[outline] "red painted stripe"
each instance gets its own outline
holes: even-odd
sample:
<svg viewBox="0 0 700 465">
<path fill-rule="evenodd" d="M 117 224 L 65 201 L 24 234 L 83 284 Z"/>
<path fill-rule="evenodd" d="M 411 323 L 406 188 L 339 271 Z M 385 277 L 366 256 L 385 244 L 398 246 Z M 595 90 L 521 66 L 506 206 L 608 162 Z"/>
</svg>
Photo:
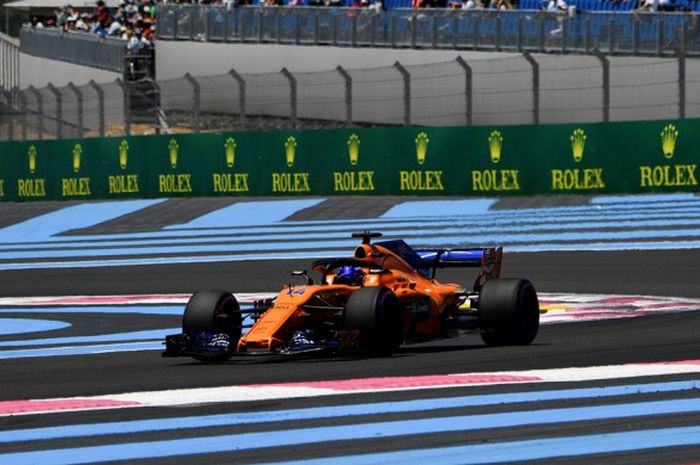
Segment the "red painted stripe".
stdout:
<svg viewBox="0 0 700 465">
<path fill-rule="evenodd" d="M 7 415 L 24 413 L 61 411 L 68 410 L 78 410 L 121 407 L 134 406 L 142 405 L 138 402 L 110 400 L 106 399 L 67 399 L 63 400 L 29 400 L 7 401 L 0 401 L 0 415 Z"/>
<path fill-rule="evenodd" d="M 638 363 L 630 364 L 628 365 L 700 365 L 700 360 L 696 359 L 694 360 L 669 361 L 663 362 Z"/>
<path fill-rule="evenodd" d="M 443 386 L 466 385 L 500 383 L 509 383 L 541 381 L 541 378 L 532 376 L 498 375 L 485 374 L 483 375 L 437 375 L 371 378 L 344 380 L 339 380 L 269 384 L 264 386 L 319 388 L 344 391 L 393 388 L 393 389 Z M 262 387 L 264 385 L 254 385 Z"/>
<path fill-rule="evenodd" d="M 37 299 L 31 301 L 31 305 L 97 305 L 101 304 L 106 305 L 114 305 L 136 303 L 159 302 L 161 301 L 186 299 L 190 297 L 190 294 L 165 294 L 161 295 L 136 295 L 114 296 L 97 296 L 61 297 Z"/>
</svg>

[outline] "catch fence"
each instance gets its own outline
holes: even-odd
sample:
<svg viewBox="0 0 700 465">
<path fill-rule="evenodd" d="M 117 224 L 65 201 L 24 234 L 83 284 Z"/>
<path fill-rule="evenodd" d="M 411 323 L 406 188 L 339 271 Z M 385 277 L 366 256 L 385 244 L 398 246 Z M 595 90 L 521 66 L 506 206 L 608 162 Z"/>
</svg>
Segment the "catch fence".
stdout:
<svg viewBox="0 0 700 465">
<path fill-rule="evenodd" d="M 682 57 L 622 57 L 603 55 L 520 54 L 504 53 L 497 58 L 465 60 L 457 54 L 455 60 L 427 65 L 403 65 L 397 61 L 393 66 L 365 69 L 346 69 L 342 67 L 322 72 L 299 73 L 283 69 L 276 73 L 246 74 L 234 71 L 216 76 L 185 76 L 179 79 L 127 81 L 77 86 L 13 89 L 1 94 L 8 104 L 0 107 L 0 140 L 81 138 L 91 136 L 214 131 L 284 130 L 353 127 L 499 125 L 625 121 L 700 117 L 700 60 Z"/>
</svg>

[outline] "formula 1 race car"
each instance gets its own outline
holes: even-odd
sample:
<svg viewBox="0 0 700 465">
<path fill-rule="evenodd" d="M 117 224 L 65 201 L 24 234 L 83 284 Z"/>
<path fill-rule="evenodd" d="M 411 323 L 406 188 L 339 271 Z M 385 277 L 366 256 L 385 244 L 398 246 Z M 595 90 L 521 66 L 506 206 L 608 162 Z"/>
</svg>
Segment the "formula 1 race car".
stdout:
<svg viewBox="0 0 700 465">
<path fill-rule="evenodd" d="M 242 310 L 233 294 L 222 290 L 204 290 L 196 292 L 187 303 L 182 320 L 182 334 L 166 336 L 164 356 L 189 356 L 205 362 L 225 361 L 235 354 L 271 353 L 276 354 L 295 354 L 317 352 L 336 354 L 352 352 L 372 356 L 390 356 L 401 344 L 455 336 L 477 330 L 487 346 L 526 345 L 535 339 L 539 325 L 539 302 L 534 286 L 527 279 L 500 279 L 502 248 L 414 250 L 401 239 L 371 243 L 371 239 L 381 237 L 382 233 L 365 231 L 351 235 L 362 240 L 352 257 L 323 259 L 313 262 L 312 268 L 321 274 L 320 284 L 315 284 L 305 271 L 293 271 L 293 275 L 306 280 L 302 285 L 287 284 L 276 297 L 256 301 L 252 309 Z M 447 267 L 478 267 L 472 291 L 467 290 L 457 284 L 441 283 L 435 279 L 437 269 Z M 243 334 L 243 322 L 248 316 L 255 323 Z"/>
</svg>

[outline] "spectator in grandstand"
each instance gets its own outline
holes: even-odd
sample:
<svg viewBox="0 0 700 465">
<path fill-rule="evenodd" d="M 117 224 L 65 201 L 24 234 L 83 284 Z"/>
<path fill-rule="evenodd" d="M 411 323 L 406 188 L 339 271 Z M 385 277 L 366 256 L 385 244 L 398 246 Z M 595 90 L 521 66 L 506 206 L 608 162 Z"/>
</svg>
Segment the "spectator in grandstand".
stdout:
<svg viewBox="0 0 700 465">
<path fill-rule="evenodd" d="M 146 42 L 149 47 L 153 44 L 153 32 L 155 28 L 155 0 L 120 0 L 120 4 L 113 14 L 102 0 L 98 0 L 96 4 L 96 10 L 91 13 L 79 11 L 70 5 L 59 8 L 54 11 L 54 17 L 48 18 L 46 22 L 46 27 L 58 27 L 67 32 L 89 32 L 97 34 L 103 37 L 117 37 L 128 40 L 127 30 L 131 29 L 138 37 L 139 41 L 145 42 L 141 45 L 142 49 Z M 30 24 L 34 27 L 44 27 L 38 25 L 33 16 Z"/>
<path fill-rule="evenodd" d="M 30 22 L 30 26 L 33 28 L 43 28 L 44 26 L 43 22 L 39 20 L 38 16 L 35 15 L 31 17 Z"/>
<path fill-rule="evenodd" d="M 550 12 L 557 13 L 569 13 L 570 8 L 565 0 L 549 0 L 546 10 Z M 557 18 L 558 26 L 556 29 L 551 30 L 549 34 L 554 37 L 561 35 L 563 31 L 563 23 L 565 19 L 565 16 L 560 14 Z"/>
<path fill-rule="evenodd" d="M 453 1 L 449 3 L 452 8 L 459 9 L 468 10 L 472 9 L 477 8 L 475 1 L 476 0 L 462 0 L 461 2 L 457 1 Z"/>
<path fill-rule="evenodd" d="M 637 9 L 639 11 L 645 11 L 654 12 L 658 11 L 659 1 L 660 0 L 640 0 L 639 5 Z"/>
</svg>

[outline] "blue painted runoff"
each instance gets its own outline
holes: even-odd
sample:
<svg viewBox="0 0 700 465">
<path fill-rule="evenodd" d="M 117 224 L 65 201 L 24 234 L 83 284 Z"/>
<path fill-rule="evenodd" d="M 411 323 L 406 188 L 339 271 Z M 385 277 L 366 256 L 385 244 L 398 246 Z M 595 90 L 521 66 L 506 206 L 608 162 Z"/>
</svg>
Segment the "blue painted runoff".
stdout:
<svg viewBox="0 0 700 465">
<path fill-rule="evenodd" d="M 30 219 L 20 223 L 0 229 L 0 242 L 13 241 L 43 240 L 57 234 L 74 229 L 84 228 L 96 225 L 165 201 L 167 199 L 156 199 L 154 200 L 132 200 L 101 202 L 90 202 L 68 207 Z"/>
<path fill-rule="evenodd" d="M 635 395 L 666 393 L 696 390 L 700 389 L 700 381 L 673 381 L 675 382 L 653 383 L 600 387 L 474 395 L 390 402 L 384 402 L 287 410 L 281 410 L 246 413 L 232 413 L 198 416 L 176 417 L 88 424 L 0 431 L 0 443 L 5 443 L 107 435 L 137 433 L 251 424 L 332 418 L 429 411 L 444 409 L 516 404 L 560 400 L 585 399 L 597 399 Z"/>
<path fill-rule="evenodd" d="M 263 201 L 239 202 L 199 217 L 187 223 L 167 227 L 166 229 L 197 228 L 213 228 L 237 226 L 258 225 L 272 224 L 280 222 L 299 211 L 312 207 L 324 201 L 324 198 L 316 199 L 277 200 Z"/>
<path fill-rule="evenodd" d="M 29 333 L 36 332 L 51 331 L 66 328 L 71 326 L 70 323 L 62 321 L 38 319 L 16 318 L 0 318 L 0 335 L 8 335 Z"/>
<path fill-rule="evenodd" d="M 23 350 L 18 350 L 0 351 L 0 359 L 13 359 L 38 357 L 59 356 L 87 355 L 110 352 L 122 352 L 152 350 L 163 350 L 163 342 L 160 340 L 157 341 L 117 344 L 87 345 L 77 346 L 46 348 L 42 348 Z"/>
<path fill-rule="evenodd" d="M 554 438 L 541 438 L 530 440 L 503 442 L 439 448 L 417 449 L 382 453 L 329 457 L 314 460 L 275 462 L 275 465 L 325 465 L 329 463 L 336 465 L 403 465 L 409 463 L 413 465 L 482 465 L 500 463 L 512 463 L 526 461 L 646 450 L 671 447 L 696 446 L 700 443 L 700 426 L 665 428 Z"/>
<path fill-rule="evenodd" d="M 129 332 L 98 335 L 86 336 L 75 336 L 24 340 L 0 341 L 0 347 L 23 347 L 47 345 L 72 344 L 81 343 L 120 342 L 152 340 L 163 340 L 166 335 L 181 332 L 180 328 L 165 328 L 167 329 L 148 330 Z"/>
<path fill-rule="evenodd" d="M 426 217 L 463 216 L 478 215 L 482 215 L 489 212 L 490 208 L 499 200 L 496 199 L 468 199 L 464 200 L 453 200 L 437 201 L 425 200 L 404 202 L 393 207 L 383 214 L 382 218 Z"/>
<path fill-rule="evenodd" d="M 335 441 L 388 438 L 415 435 L 558 423 L 628 418 L 632 417 L 700 412 L 700 398 L 675 400 L 527 411 L 521 411 L 479 415 L 443 416 L 436 418 L 391 421 L 322 427 L 314 427 L 153 441 L 126 442 L 115 444 L 41 450 L 0 454 L 0 462 L 16 465 L 63 465 L 106 462 L 242 451 L 260 448 L 294 446 Z M 670 428 L 633 432 L 551 439 L 543 438 L 526 441 L 470 445 L 459 448 L 466 453 L 459 458 L 464 462 L 464 457 L 470 457 L 472 463 L 490 463 L 496 460 L 508 462 L 551 457 L 643 449 L 650 447 L 664 447 L 700 444 L 700 426 L 681 428 Z M 609 436 L 616 436 L 618 441 L 611 441 Z M 428 454 L 435 461 L 435 454 Z M 446 463 L 440 460 L 431 463 Z M 411 459 L 409 463 L 418 463 Z"/>
</svg>

